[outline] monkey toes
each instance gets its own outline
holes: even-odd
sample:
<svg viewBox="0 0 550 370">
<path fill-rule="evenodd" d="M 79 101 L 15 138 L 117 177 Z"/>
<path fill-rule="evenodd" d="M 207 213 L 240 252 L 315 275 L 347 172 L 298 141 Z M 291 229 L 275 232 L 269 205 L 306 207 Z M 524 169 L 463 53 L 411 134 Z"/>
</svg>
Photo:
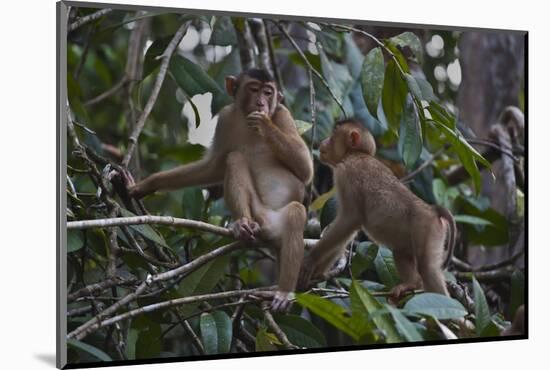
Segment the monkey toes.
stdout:
<svg viewBox="0 0 550 370">
<path fill-rule="evenodd" d="M 391 289 L 389 297 L 389 300 L 391 304 L 397 305 L 398 302 L 408 294 L 412 292 L 417 288 L 416 285 L 403 283 L 397 285 L 393 288 Z"/>
<path fill-rule="evenodd" d="M 237 220 L 230 226 L 230 229 L 234 235 L 235 239 L 245 241 L 256 241 L 256 236 L 260 230 L 260 226 L 257 222 L 251 221 L 248 218 L 244 217 Z"/>
<path fill-rule="evenodd" d="M 277 291 L 274 297 L 273 298 L 270 309 L 274 312 L 287 313 L 290 308 L 292 304 L 292 303 L 289 298 L 289 292 L 287 292 Z"/>
</svg>

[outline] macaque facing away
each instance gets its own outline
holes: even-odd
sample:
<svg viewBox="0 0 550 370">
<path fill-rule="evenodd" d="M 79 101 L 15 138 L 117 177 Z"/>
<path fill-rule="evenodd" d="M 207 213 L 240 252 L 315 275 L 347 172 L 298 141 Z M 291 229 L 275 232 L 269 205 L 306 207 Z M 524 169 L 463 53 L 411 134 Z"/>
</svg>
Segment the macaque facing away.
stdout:
<svg viewBox="0 0 550 370">
<path fill-rule="evenodd" d="M 170 190 L 184 187 L 224 184 L 224 199 L 235 221 L 231 226 L 235 238 L 248 241 L 261 240 L 278 251 L 279 263 L 278 289 L 272 303 L 272 309 L 277 311 L 289 308 L 288 294 L 295 289 L 304 252 L 303 231 L 306 221 L 306 211 L 302 203 L 305 193 L 305 186 L 311 181 L 313 174 L 313 164 L 307 147 L 299 135 L 290 112 L 281 103 L 282 95 L 272 77 L 264 70 L 252 69 L 241 73 L 238 77 L 226 76 L 226 91 L 235 98 L 233 103 L 223 108 L 220 113 L 212 145 L 203 158 L 198 161 L 152 175 L 134 185 L 128 175 L 126 179 L 131 197 L 140 198 L 159 190 Z"/>
<path fill-rule="evenodd" d="M 374 157 L 376 146 L 374 139 L 368 130 L 358 121 L 352 119 L 336 122 L 332 135 L 320 144 L 320 160 L 332 167 L 339 208 L 335 220 L 328 228 L 317 245 L 305 260 L 299 283 L 300 288 L 306 288 L 312 278 L 321 278 L 342 253 L 346 245 L 361 227 L 372 241 L 388 246 L 392 249 L 396 266 L 402 282 L 391 290 L 391 300 L 398 300 L 408 291 L 422 288 L 428 291 L 448 295 L 442 268 L 446 239 L 448 248 L 447 263 L 452 255 L 452 249 L 455 241 L 456 227 L 452 216 L 449 211 L 441 207 L 429 205 L 415 195 L 393 175 L 387 167 Z M 449 228 L 449 238 L 445 237 Z"/>
</svg>

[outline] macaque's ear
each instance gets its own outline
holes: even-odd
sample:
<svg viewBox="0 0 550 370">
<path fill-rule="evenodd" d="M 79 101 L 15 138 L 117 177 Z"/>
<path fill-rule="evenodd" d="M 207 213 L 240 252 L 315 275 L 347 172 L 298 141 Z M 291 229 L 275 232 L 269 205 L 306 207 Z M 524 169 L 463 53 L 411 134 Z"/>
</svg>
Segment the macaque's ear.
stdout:
<svg viewBox="0 0 550 370">
<path fill-rule="evenodd" d="M 283 100 L 284 96 L 282 92 L 278 90 L 277 93 L 277 100 L 279 104 L 282 100 Z"/>
<path fill-rule="evenodd" d="M 350 133 L 349 140 L 350 138 L 350 144 L 352 148 L 356 148 L 359 147 L 361 140 L 361 134 L 355 130 L 352 130 Z"/>
<path fill-rule="evenodd" d="M 234 76 L 233 76 L 230 75 L 225 77 L 225 86 L 226 90 L 229 95 L 234 97 L 236 93 L 237 83 L 237 78 Z"/>
</svg>

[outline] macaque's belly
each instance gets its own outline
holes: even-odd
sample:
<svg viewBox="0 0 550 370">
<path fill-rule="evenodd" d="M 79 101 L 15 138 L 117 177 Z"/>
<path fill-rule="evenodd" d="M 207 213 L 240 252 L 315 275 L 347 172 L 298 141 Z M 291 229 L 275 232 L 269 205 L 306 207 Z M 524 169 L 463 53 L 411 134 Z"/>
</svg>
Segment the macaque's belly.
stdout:
<svg viewBox="0 0 550 370">
<path fill-rule="evenodd" d="M 281 208 L 293 201 L 303 202 L 305 188 L 303 183 L 287 168 L 270 155 L 257 154 L 249 163 L 255 163 L 250 169 L 253 181 L 257 192 L 261 200 L 265 207 L 274 210 Z"/>
</svg>

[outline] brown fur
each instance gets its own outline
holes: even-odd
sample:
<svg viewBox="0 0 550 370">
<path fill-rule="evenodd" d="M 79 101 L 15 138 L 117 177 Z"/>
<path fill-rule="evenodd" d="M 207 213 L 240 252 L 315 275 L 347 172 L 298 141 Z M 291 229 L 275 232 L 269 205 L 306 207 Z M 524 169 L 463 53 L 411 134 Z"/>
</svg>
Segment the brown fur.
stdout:
<svg viewBox="0 0 550 370">
<path fill-rule="evenodd" d="M 159 190 L 169 190 L 183 187 L 224 183 L 225 201 L 235 221 L 231 228 L 237 238 L 248 240 L 260 239 L 279 250 L 280 260 L 279 289 L 273 303 L 273 308 L 285 310 L 288 306 L 287 294 L 294 290 L 303 255 L 303 229 L 305 225 L 305 208 L 301 205 L 305 192 L 305 186 L 311 181 L 313 174 L 312 161 L 307 147 L 299 135 L 292 116 L 286 107 L 280 104 L 282 96 L 278 91 L 274 82 L 263 71 L 243 74 L 236 78 L 229 76 L 226 80 L 226 89 L 235 99 L 234 103 L 224 108 L 220 113 L 212 146 L 202 160 L 167 171 L 154 174 L 129 189 L 134 196 L 140 197 Z"/>
<path fill-rule="evenodd" d="M 343 251 L 347 243 L 358 229 L 362 228 L 373 241 L 392 248 L 396 264 L 402 283 L 392 289 L 392 296 L 397 299 L 406 291 L 423 287 L 425 290 L 448 295 L 442 270 L 443 256 L 447 225 L 451 231 L 448 246 L 454 245 L 454 222 L 449 212 L 441 208 L 430 206 L 415 195 L 395 177 L 389 169 L 374 157 L 375 145 L 371 134 L 356 121 L 338 123 L 332 135 L 320 145 L 321 160 L 333 168 L 339 207 L 336 218 L 306 260 L 300 280 L 300 286 L 306 286 L 311 278 L 322 276 Z"/>
</svg>

